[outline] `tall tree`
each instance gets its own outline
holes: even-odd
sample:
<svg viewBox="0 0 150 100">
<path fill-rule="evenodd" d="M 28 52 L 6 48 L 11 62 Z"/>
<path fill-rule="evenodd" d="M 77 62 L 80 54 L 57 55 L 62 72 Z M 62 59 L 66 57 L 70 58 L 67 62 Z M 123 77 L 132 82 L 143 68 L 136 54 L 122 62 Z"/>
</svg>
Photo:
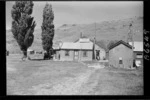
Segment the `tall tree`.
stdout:
<svg viewBox="0 0 150 100">
<path fill-rule="evenodd" d="M 52 54 L 52 48 L 53 50 L 52 46 L 53 44 L 54 30 L 54 26 L 53 22 L 54 18 L 54 14 L 52 9 L 52 5 L 47 3 L 46 4 L 43 10 L 43 22 L 41 27 L 42 31 L 42 35 L 41 33 L 42 37 L 42 42 L 43 48 L 46 52 L 46 55 L 49 55 L 45 58 L 50 58 Z"/>
<path fill-rule="evenodd" d="M 108 52 L 109 48 L 117 42 L 119 41 L 117 40 L 110 40 L 108 44 L 107 45 L 107 50 Z"/>
<path fill-rule="evenodd" d="M 35 26 L 36 26 L 35 21 L 33 21 L 34 17 L 31 17 L 32 12 L 33 8 L 33 4 L 34 5 L 32 1 L 16 1 L 12 8 L 11 12 L 12 20 L 13 18 L 12 23 L 12 30 L 11 30 L 13 34 L 13 35 L 17 42 L 21 50 L 22 52 L 23 50 L 23 58 L 27 58 L 27 50 L 32 44 L 34 39 L 34 35 L 33 34 Z"/>
</svg>

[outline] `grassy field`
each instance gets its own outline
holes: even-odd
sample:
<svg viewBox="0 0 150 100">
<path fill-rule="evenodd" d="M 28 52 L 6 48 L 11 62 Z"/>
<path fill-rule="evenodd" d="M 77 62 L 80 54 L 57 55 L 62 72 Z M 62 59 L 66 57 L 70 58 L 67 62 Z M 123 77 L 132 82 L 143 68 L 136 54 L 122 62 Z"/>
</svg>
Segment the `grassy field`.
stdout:
<svg viewBox="0 0 150 100">
<path fill-rule="evenodd" d="M 76 62 L 64 62 L 58 61 L 42 60 L 42 56 L 34 57 L 34 60 L 26 61 L 21 61 L 21 59 L 22 55 L 9 55 L 11 56 L 7 56 L 7 95 L 143 95 L 143 71 L 142 69 L 134 70 L 130 70 L 111 68 L 106 66 L 105 68 L 98 69 L 90 68 L 80 63 Z M 37 59 L 35 58 L 39 58 L 39 60 Z"/>
</svg>

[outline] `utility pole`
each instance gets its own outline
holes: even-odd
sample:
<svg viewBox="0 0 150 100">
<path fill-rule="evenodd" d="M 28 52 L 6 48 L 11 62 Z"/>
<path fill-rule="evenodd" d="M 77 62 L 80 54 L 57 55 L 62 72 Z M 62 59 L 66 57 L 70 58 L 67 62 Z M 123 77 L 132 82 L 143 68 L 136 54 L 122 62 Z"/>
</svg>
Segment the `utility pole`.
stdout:
<svg viewBox="0 0 150 100">
<path fill-rule="evenodd" d="M 129 31 L 127 40 L 128 44 L 131 40 L 132 44 L 132 52 L 133 50 L 132 61 L 135 61 L 134 60 L 134 46 L 133 33 L 131 28 L 133 24 L 133 21 L 132 21 L 129 26 Z M 135 67 L 133 65 L 135 64 L 132 64 L 132 67 Z M 133 63 L 134 63 L 135 62 L 133 62 Z"/>
<path fill-rule="evenodd" d="M 95 49 L 96 37 L 96 21 L 95 24 L 95 29 L 94 42 L 94 61 L 96 57 Z"/>
</svg>

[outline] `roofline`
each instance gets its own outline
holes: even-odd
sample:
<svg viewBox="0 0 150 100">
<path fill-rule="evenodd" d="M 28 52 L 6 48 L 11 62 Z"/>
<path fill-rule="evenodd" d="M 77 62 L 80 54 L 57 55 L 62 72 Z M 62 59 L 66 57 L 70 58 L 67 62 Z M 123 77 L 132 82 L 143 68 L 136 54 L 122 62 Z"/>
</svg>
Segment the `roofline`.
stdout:
<svg viewBox="0 0 150 100">
<path fill-rule="evenodd" d="M 78 39 L 74 41 L 74 43 L 80 40 Z"/>
<path fill-rule="evenodd" d="M 145 52 L 143 51 L 133 51 L 136 52 Z"/>
<path fill-rule="evenodd" d="M 91 49 L 75 49 L 63 48 L 64 49 L 60 48 L 60 50 L 67 50 L 65 49 L 69 50 L 67 49 L 72 50 L 93 50 L 93 48 Z"/>
<path fill-rule="evenodd" d="M 131 45 L 127 43 L 122 40 L 121 40 L 117 42 L 116 43 L 109 47 L 109 51 L 110 50 L 119 45 L 122 44 L 126 46 L 131 49 L 132 49 L 132 46 Z"/>
<path fill-rule="evenodd" d="M 142 43 L 144 42 L 142 41 L 133 41 L 134 43 L 136 42 L 139 43 L 137 42 Z M 130 42 L 128 43 L 133 43 L 131 42 Z"/>
</svg>

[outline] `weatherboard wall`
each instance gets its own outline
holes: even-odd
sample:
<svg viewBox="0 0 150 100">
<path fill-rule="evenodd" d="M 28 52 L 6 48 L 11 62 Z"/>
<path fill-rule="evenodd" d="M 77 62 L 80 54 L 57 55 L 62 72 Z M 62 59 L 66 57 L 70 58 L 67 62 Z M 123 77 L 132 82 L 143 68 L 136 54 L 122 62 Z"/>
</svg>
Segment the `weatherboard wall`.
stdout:
<svg viewBox="0 0 150 100">
<path fill-rule="evenodd" d="M 66 50 L 61 50 L 59 51 L 60 55 L 60 60 L 63 61 L 72 61 L 74 56 L 74 51 L 73 50 L 69 50 L 69 55 L 67 57 L 65 54 Z"/>
<path fill-rule="evenodd" d="M 100 50 L 99 57 L 100 55 L 100 60 L 104 60 L 104 57 L 106 60 L 106 51 L 102 48 L 99 46 L 95 44 L 95 54 L 94 52 L 96 58 L 96 50 Z"/>
<path fill-rule="evenodd" d="M 93 53 L 92 50 L 78 50 L 78 59 L 75 59 L 75 50 L 69 50 L 69 56 L 67 56 L 65 55 L 66 50 L 60 50 L 59 52 L 57 52 L 57 55 L 60 55 L 60 59 L 61 61 L 73 61 L 76 60 L 76 61 L 92 61 L 92 55 L 93 55 Z M 83 54 L 84 51 L 86 51 L 87 52 L 87 56 L 86 57 Z M 58 57 L 57 57 L 58 58 Z M 58 60 L 59 60 L 59 59 Z"/>
<path fill-rule="evenodd" d="M 80 54 L 80 60 L 83 61 L 92 61 L 92 57 L 93 53 L 92 50 L 86 50 L 82 50 Z M 84 51 L 88 52 L 87 53 L 87 54 L 86 58 L 83 54 Z"/>
</svg>

